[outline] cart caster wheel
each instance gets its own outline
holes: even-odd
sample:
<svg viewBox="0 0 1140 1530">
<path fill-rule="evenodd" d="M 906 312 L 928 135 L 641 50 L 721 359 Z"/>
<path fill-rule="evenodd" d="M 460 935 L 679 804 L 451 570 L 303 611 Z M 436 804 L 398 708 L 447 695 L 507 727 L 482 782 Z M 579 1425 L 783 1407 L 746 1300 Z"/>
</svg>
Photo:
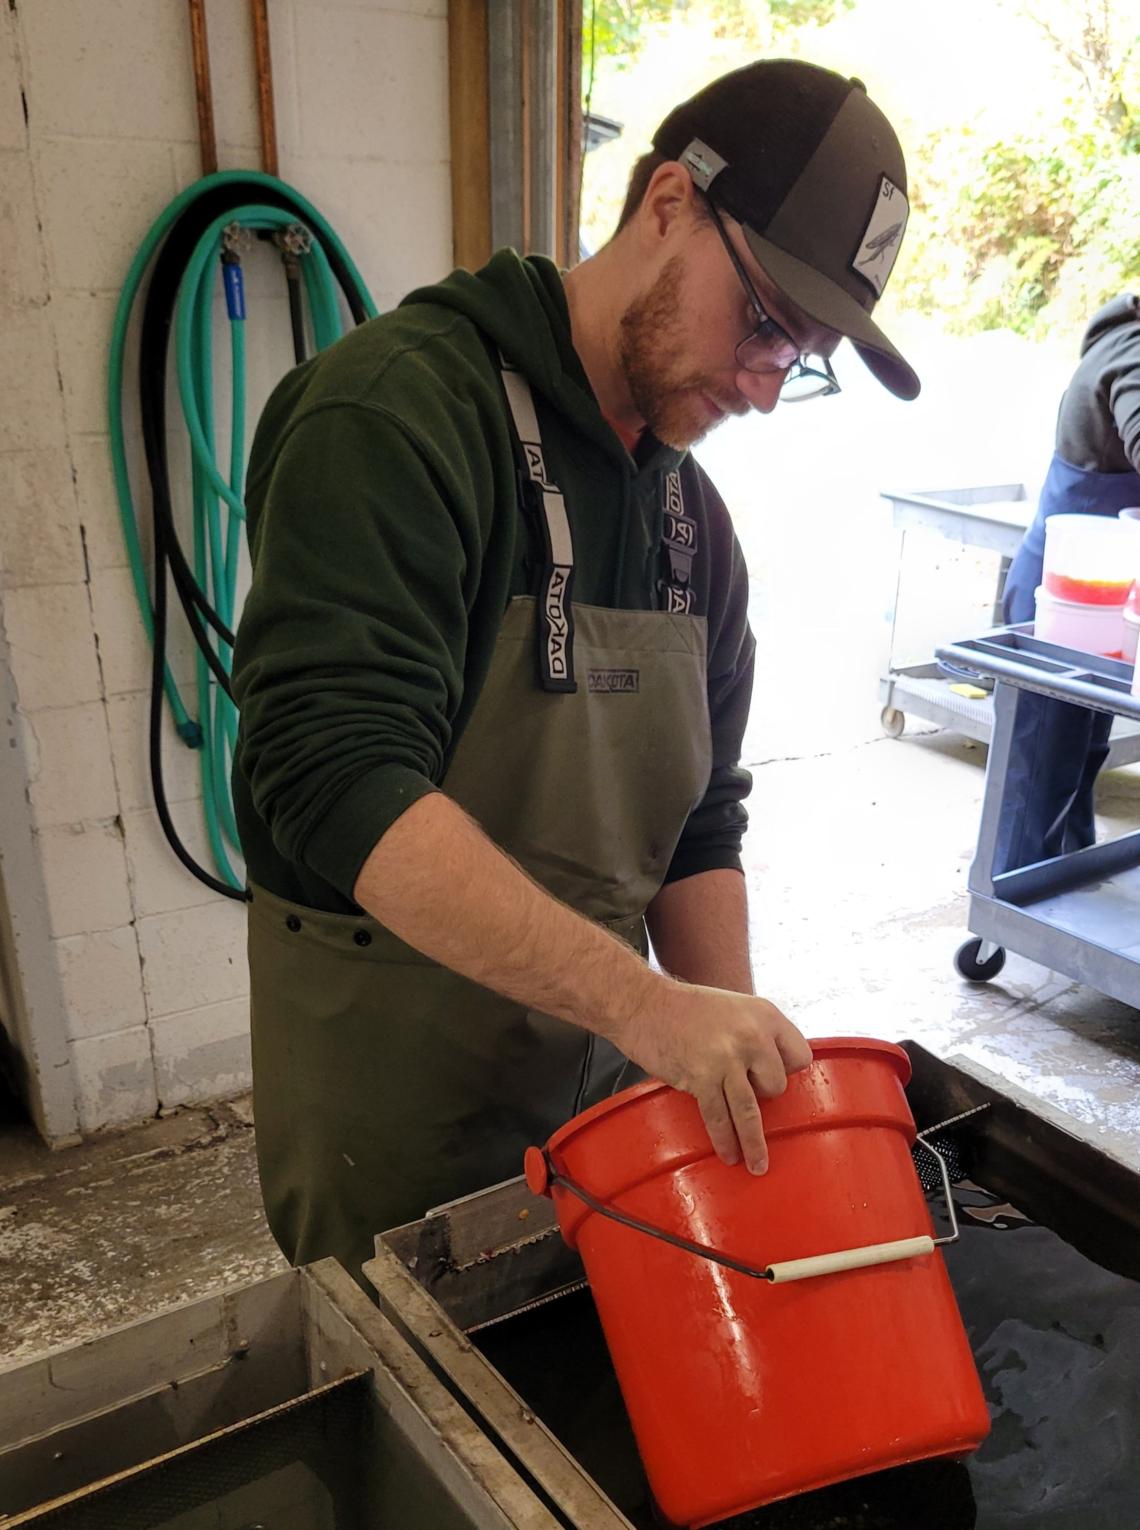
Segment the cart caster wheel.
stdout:
<svg viewBox="0 0 1140 1530">
<path fill-rule="evenodd" d="M 968 981 L 982 983 L 990 981 L 998 975 L 1004 966 L 1007 955 L 1004 948 L 998 947 L 985 961 L 979 962 L 978 958 L 983 942 L 975 937 L 966 941 L 955 953 L 954 964 L 959 974 Z"/>
<path fill-rule="evenodd" d="M 881 725 L 885 734 L 892 738 L 898 738 L 903 734 L 906 723 L 905 715 L 901 710 L 888 706 L 883 708 L 880 718 Z"/>
</svg>

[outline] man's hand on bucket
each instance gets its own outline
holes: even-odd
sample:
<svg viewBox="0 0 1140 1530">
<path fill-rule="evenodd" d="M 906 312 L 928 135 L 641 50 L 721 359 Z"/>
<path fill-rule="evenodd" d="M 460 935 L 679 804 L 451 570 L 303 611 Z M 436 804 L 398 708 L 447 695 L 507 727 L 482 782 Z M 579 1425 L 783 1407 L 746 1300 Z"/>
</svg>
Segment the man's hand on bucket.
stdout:
<svg viewBox="0 0 1140 1530">
<path fill-rule="evenodd" d="M 810 1046 L 796 1027 L 771 1003 L 763 998 L 668 980 L 656 984 L 652 1002 L 638 1009 L 618 1043 L 629 1056 L 652 1075 L 695 1096 L 714 1149 L 723 1162 L 734 1165 L 742 1157 L 750 1172 L 764 1174 L 769 1164 L 759 1101 L 781 1095 L 786 1087 L 787 1075 L 808 1066 L 812 1060 Z"/>
</svg>

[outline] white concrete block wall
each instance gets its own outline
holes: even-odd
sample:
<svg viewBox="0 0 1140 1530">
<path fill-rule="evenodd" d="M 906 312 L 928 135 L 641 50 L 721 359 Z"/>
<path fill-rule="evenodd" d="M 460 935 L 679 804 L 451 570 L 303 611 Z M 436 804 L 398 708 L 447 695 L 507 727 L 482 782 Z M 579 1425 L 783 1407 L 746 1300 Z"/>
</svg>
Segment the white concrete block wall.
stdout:
<svg viewBox="0 0 1140 1530">
<path fill-rule="evenodd" d="M 186 0 L 11 0 L 0 11 L 0 426 L 0 655 L 9 654 L 2 684 L 11 701 L 10 745 L 0 766 L 0 796 L 30 850 L 25 863 L 0 848 L 9 918 L 18 948 L 16 977 L 35 997 L 20 1025 L 0 1015 L 42 1077 L 36 1119 L 51 1138 L 140 1118 L 160 1108 L 231 1094 L 249 1084 L 248 995 L 243 908 L 212 893 L 181 867 L 161 836 L 146 764 L 149 651 L 137 613 L 109 462 L 104 374 L 113 314 L 126 269 L 154 218 L 200 171 Z M 348 246 L 381 310 L 451 267 L 446 0 L 269 0 L 281 175 L 323 212 Z M 221 168 L 258 168 L 258 123 L 248 5 L 207 0 L 216 129 Z M 249 435 L 267 391 L 291 362 L 286 306 L 271 256 L 257 250 L 249 275 Z M 197 760 L 165 721 L 167 795 L 185 843 L 200 860 L 207 855 Z M 193 706 L 193 647 L 179 622 L 172 634 L 171 663 Z M 127 372 L 128 444 L 137 495 L 145 502 L 132 370 Z M 177 515 L 186 518 L 186 452 L 174 439 Z M 219 314 L 215 370 L 224 376 L 229 338 Z M 219 445 L 225 451 L 227 398 L 219 396 Z"/>
</svg>

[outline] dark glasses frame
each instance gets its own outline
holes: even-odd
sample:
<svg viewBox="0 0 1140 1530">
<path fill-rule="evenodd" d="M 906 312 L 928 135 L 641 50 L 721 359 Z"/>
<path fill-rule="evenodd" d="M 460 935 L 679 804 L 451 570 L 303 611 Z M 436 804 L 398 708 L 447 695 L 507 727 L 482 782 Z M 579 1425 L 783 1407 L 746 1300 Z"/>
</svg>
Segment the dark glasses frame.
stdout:
<svg viewBox="0 0 1140 1530">
<path fill-rule="evenodd" d="M 743 369 L 757 375 L 783 369 L 786 373 L 781 388 L 781 400 L 795 402 L 838 394 L 841 387 L 827 358 L 802 352 L 795 340 L 781 324 L 768 313 L 733 244 L 716 205 L 708 194 L 700 191 L 757 320 L 756 328 L 736 346 L 736 359 Z M 781 362 L 778 357 L 785 352 L 791 356 L 787 362 Z"/>
</svg>

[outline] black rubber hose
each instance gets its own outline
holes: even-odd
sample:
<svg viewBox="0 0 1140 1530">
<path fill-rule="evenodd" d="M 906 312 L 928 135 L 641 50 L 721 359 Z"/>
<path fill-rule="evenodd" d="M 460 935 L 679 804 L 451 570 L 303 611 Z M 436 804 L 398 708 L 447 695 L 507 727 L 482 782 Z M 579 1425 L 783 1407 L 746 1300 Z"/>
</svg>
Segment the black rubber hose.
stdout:
<svg viewBox="0 0 1140 1530">
<path fill-rule="evenodd" d="M 178 289 L 197 242 L 212 222 L 227 211 L 258 201 L 302 216 L 291 197 L 255 182 L 232 182 L 205 193 L 187 208 L 171 229 L 155 263 L 144 304 L 140 344 L 139 387 L 144 445 L 152 491 L 152 512 L 166 527 L 170 571 L 194 637 L 228 694 L 228 680 L 193 612 L 193 607 L 231 648 L 235 637 L 218 616 L 196 579 L 179 542 L 173 520 L 167 456 L 165 393 L 168 349 Z M 334 250 L 329 250 L 328 260 L 355 321 L 359 324 L 369 318 L 362 297 L 347 267 Z"/>
<path fill-rule="evenodd" d="M 300 365 L 307 359 L 300 271 L 296 257 L 289 257 L 284 262 L 284 266 L 287 286 L 295 363 Z"/>
<path fill-rule="evenodd" d="M 164 788 L 162 758 L 162 731 L 167 613 L 167 553 L 164 534 L 156 523 L 155 532 L 153 604 L 153 644 L 151 678 L 151 699 L 149 723 L 149 762 L 156 809 L 165 837 L 179 860 L 194 876 L 212 890 L 237 901 L 247 901 L 249 894 L 218 879 L 197 863 L 181 841 L 171 815 Z"/>
<path fill-rule="evenodd" d="M 197 864 L 181 842 L 171 816 L 164 788 L 161 751 L 167 631 L 167 574 L 172 578 L 193 637 L 224 692 L 232 698 L 231 682 L 202 623 L 208 624 L 231 648 L 235 639 L 198 583 L 179 542 L 173 516 L 167 449 L 165 392 L 169 341 L 179 286 L 197 243 L 209 225 L 226 211 L 256 202 L 279 206 L 304 220 L 292 198 L 260 183 L 231 182 L 206 192 L 191 204 L 172 227 L 154 265 L 144 304 L 139 354 L 139 391 L 144 447 L 151 488 L 154 555 L 153 625 L 154 630 L 149 738 L 150 769 L 156 808 L 165 836 L 179 859 L 208 888 L 243 902 L 247 894 L 229 886 Z M 357 324 L 369 318 L 362 297 L 342 259 L 331 249 L 327 258 Z"/>
</svg>

